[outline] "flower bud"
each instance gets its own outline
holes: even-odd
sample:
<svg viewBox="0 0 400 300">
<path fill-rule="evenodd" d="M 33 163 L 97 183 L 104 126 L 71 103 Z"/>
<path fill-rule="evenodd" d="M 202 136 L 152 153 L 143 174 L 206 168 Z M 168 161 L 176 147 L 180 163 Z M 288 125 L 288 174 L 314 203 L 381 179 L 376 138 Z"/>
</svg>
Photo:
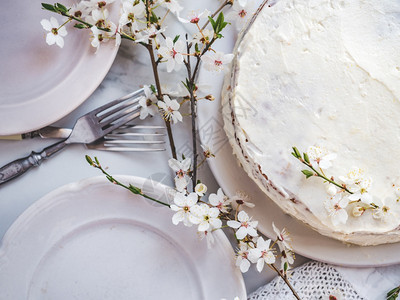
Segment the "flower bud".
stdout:
<svg viewBox="0 0 400 300">
<path fill-rule="evenodd" d="M 207 186 L 202 183 L 198 183 L 195 187 L 195 192 L 200 196 L 204 196 L 204 195 L 207 191 Z"/>
<path fill-rule="evenodd" d="M 329 184 L 326 189 L 327 192 L 329 196 L 333 196 L 336 195 L 337 191 L 337 189 L 334 185 L 330 184 Z"/>
</svg>

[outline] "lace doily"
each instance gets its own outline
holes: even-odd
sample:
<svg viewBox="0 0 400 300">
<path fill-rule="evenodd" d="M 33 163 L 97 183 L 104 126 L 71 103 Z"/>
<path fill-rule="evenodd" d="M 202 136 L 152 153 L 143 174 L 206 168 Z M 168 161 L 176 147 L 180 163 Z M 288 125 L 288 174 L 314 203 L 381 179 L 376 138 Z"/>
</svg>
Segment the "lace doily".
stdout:
<svg viewBox="0 0 400 300">
<path fill-rule="evenodd" d="M 320 262 L 312 261 L 294 269 L 291 273 L 289 280 L 292 285 L 301 299 L 305 299 L 309 300 L 314 299 L 326 299 L 328 300 L 330 295 L 334 295 L 338 299 L 365 299 L 358 294 L 350 283 L 342 277 L 342 275 L 332 266 Z M 290 290 L 281 278 L 277 277 L 266 285 L 260 288 L 249 296 L 248 300 L 289 300 L 296 299 Z"/>
</svg>

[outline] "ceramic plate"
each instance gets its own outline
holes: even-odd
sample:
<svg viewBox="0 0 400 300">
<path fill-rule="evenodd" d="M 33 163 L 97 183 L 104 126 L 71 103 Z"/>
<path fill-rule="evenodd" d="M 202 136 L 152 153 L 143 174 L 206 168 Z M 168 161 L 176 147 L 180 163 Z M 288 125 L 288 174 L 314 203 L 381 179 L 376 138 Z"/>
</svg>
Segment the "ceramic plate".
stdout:
<svg viewBox="0 0 400 300">
<path fill-rule="evenodd" d="M 337 265 L 361 267 L 390 265 L 400 263 L 400 243 L 363 247 L 345 244 L 341 242 L 324 236 L 311 229 L 303 223 L 287 215 L 271 200 L 264 194 L 253 180 L 243 171 L 234 155 L 223 127 L 223 118 L 221 110 L 221 101 L 220 96 L 224 78 L 224 74 L 215 74 L 202 69 L 199 78 L 199 84 L 211 87 L 208 92 L 213 94 L 216 99 L 212 102 L 199 102 L 199 133 L 202 144 L 210 146 L 216 154 L 216 158 L 208 160 L 211 169 L 219 184 L 228 195 L 232 195 L 239 191 L 247 193 L 256 205 L 255 209 L 246 209 L 259 223 L 259 230 L 266 235 L 273 238 L 275 237 L 272 227 L 272 221 L 280 228 L 286 227 L 291 234 L 293 240 L 292 244 L 295 252 L 309 258 Z M 225 37 L 212 48 L 228 53 L 232 52 L 237 35 L 231 28 L 223 33 Z M 251 114 L 255 113 L 250 105 L 236 108 L 243 114 Z"/>
<path fill-rule="evenodd" d="M 216 241 L 212 249 L 208 249 L 206 241 L 199 238 L 194 227 L 189 228 L 182 225 L 174 226 L 171 221 L 172 213 L 167 207 L 157 205 L 112 184 L 102 177 L 95 177 L 62 187 L 48 194 L 34 204 L 21 215 L 6 233 L 0 248 L 0 299 L 174 299 L 232 299 L 236 296 L 247 299 L 242 275 L 234 265 L 234 252 L 222 231 L 215 232 Z M 168 199 L 168 188 L 158 183 L 136 177 L 120 176 L 120 180 L 143 188 L 146 193 L 163 200 Z"/>
<path fill-rule="evenodd" d="M 110 68 L 118 50 L 113 41 L 104 44 L 95 55 L 95 50 L 90 44 L 88 31 L 74 29 L 70 23 L 67 27 L 68 35 L 64 38 L 65 44 L 62 49 L 55 45 L 50 46 L 46 45 L 46 32 L 39 22 L 44 18 L 48 19 L 52 16 L 58 19 L 59 23 L 63 20 L 62 16 L 41 9 L 41 1 L 37 0 L 26 1 L 22 0 L 14 1 L 8 1 L 6 7 L 0 10 L 0 38 L 1 42 L 0 51 L 0 135 L 8 135 L 31 131 L 53 123 L 68 114 L 86 100 L 102 81 Z M 119 6 L 116 2 L 109 11 L 112 18 L 118 15 Z M 62 2 L 71 3 L 72 1 Z"/>
</svg>

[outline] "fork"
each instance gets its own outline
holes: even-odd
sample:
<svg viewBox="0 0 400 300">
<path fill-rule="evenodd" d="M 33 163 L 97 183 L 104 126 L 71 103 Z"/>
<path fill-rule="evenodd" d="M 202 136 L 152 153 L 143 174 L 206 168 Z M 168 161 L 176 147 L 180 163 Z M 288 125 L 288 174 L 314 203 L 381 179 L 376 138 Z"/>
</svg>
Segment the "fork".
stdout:
<svg viewBox="0 0 400 300">
<path fill-rule="evenodd" d="M 60 151 L 70 144 L 77 143 L 87 144 L 92 143 L 139 116 L 139 111 L 140 105 L 138 104 L 140 97 L 145 91 L 141 89 L 136 91 L 95 109 L 79 118 L 76 122 L 71 133 L 68 138 L 45 148 L 40 152 L 33 152 L 28 156 L 14 161 L 0 168 L 0 185 L 23 174 L 28 170 L 41 164 L 43 160 L 47 159 Z"/>
<path fill-rule="evenodd" d="M 160 133 L 157 131 L 167 129 L 163 126 L 145 125 L 124 125 L 98 140 L 85 146 L 90 149 L 111 151 L 124 152 L 140 152 L 161 151 L 165 151 L 165 148 L 159 147 L 166 142 L 162 140 L 155 140 L 155 138 L 165 136 L 165 133 Z"/>
</svg>

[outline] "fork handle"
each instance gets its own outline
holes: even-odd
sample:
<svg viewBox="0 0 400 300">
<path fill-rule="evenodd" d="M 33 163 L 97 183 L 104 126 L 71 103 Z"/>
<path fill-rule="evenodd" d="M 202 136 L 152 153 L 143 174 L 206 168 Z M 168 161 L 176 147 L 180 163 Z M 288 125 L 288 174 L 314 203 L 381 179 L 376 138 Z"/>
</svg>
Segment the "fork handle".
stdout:
<svg viewBox="0 0 400 300">
<path fill-rule="evenodd" d="M 15 160 L 0 168 L 0 185 L 9 181 L 23 174 L 28 170 L 33 167 L 39 166 L 42 161 L 50 157 L 64 148 L 68 144 L 64 142 L 66 141 L 62 141 L 55 144 L 49 146 L 45 148 L 40 152 L 36 152 L 32 151 L 30 155 L 26 157 Z"/>
</svg>

